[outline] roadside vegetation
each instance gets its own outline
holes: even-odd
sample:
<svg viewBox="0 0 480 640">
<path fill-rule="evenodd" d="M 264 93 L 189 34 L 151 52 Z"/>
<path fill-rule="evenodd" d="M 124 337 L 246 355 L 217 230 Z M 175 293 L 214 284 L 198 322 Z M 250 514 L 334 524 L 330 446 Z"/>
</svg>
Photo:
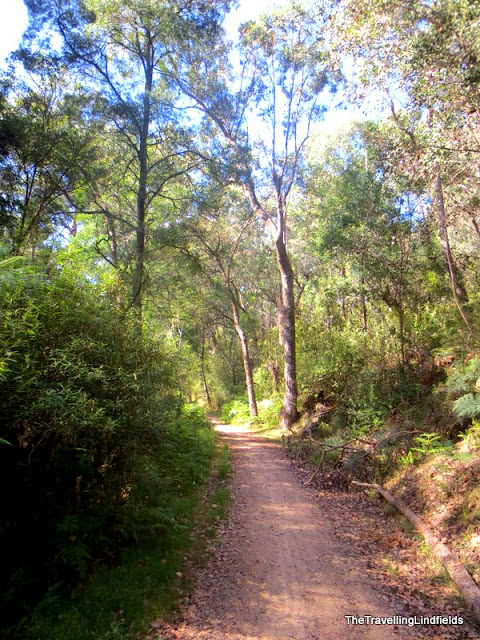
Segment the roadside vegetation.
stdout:
<svg viewBox="0 0 480 640">
<path fill-rule="evenodd" d="M 2 636 L 10 638 L 84 638 L 92 632 L 100 638 L 116 638 L 139 627 L 153 612 L 165 614 L 173 609 L 179 596 L 175 588 L 185 549 L 189 547 L 195 510 L 203 487 L 209 477 L 216 443 L 213 431 L 200 406 L 184 405 L 174 387 L 178 376 L 175 354 L 154 338 L 137 340 L 135 324 L 128 316 L 120 317 L 106 290 L 64 271 L 47 277 L 37 268 L 19 264 L 15 270 L 0 272 L 2 324 L 0 328 L 2 344 L 6 345 L 2 370 L 0 467 L 1 480 L 6 489 L 2 503 L 1 545 L 6 550 L 2 573 Z"/>
<path fill-rule="evenodd" d="M 203 411 L 221 411 L 224 421 L 243 421 L 259 434 L 283 439 L 291 456 L 311 465 L 308 483 L 330 488 L 350 487 L 352 480 L 383 482 L 399 491 L 450 537 L 472 575 L 479 580 L 478 483 L 480 400 L 480 221 L 479 4 L 469 0 L 407 1 L 349 0 L 291 4 L 244 24 L 234 45 L 222 26 L 233 4 L 230 0 L 64 0 L 28 0 L 30 28 L 0 78 L 0 475 L 0 543 L 3 552 L 0 611 L 5 639 L 86 637 L 82 623 L 99 639 L 128 637 L 140 629 L 142 616 L 162 616 L 174 606 L 180 564 L 191 533 L 197 504 L 215 460 L 215 438 Z M 359 115 L 340 128 L 336 99 Z M 224 514 L 229 494 L 218 490 L 214 517 Z M 367 99 L 380 103 L 368 119 L 361 115 Z M 218 475 L 228 474 L 227 452 L 221 453 Z"/>
</svg>

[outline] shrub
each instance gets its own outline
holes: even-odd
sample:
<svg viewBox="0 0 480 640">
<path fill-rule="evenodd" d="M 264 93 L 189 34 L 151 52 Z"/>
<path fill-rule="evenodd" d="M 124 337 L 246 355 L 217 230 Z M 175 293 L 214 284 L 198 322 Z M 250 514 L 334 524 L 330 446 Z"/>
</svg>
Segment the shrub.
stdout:
<svg viewBox="0 0 480 640">
<path fill-rule="evenodd" d="M 0 606 L 0 616 L 7 625 L 21 618 L 52 584 L 74 584 L 100 561 L 112 561 L 126 542 L 137 541 L 182 527 L 182 500 L 207 475 L 215 439 L 206 419 L 195 407 L 183 409 L 174 392 L 176 385 L 171 361 L 160 340 L 139 339 L 134 321 L 120 316 L 101 287 L 57 273 L 48 279 L 30 268 L 0 273 L 0 376 L 2 387 L 0 398 L 0 480 L 7 489 L 0 499 L 0 540 L 4 553 L 0 590 L 5 595 Z"/>
<path fill-rule="evenodd" d="M 247 399 L 243 396 L 231 400 L 223 405 L 221 410 L 222 420 L 227 423 L 237 423 L 239 424 L 252 422 L 255 419 L 250 415 L 250 411 Z"/>
</svg>

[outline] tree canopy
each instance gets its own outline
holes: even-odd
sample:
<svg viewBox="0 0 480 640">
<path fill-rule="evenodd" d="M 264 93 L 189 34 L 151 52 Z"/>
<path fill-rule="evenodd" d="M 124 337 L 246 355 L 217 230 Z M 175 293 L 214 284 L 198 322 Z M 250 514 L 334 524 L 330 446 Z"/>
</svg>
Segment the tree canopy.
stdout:
<svg viewBox="0 0 480 640">
<path fill-rule="evenodd" d="M 4 485 L 14 487 L 0 502 L 5 518 L 0 534 L 4 549 L 22 548 L 32 527 L 39 529 L 38 544 L 20 565 L 10 555 L 0 584 L 12 639 L 31 603 L 42 602 L 52 584 L 75 585 L 102 563 L 114 562 L 125 545 L 150 540 L 156 531 L 181 530 L 192 483 L 206 479 L 214 441 L 193 401 L 210 411 L 238 412 L 255 424 L 279 424 L 283 430 L 297 428 L 312 402 L 326 411 L 320 425 L 328 438 L 373 434 L 393 423 L 400 434 L 421 429 L 452 439 L 477 426 L 480 413 L 479 176 L 480 6 L 474 0 L 359 0 L 292 2 L 240 25 L 236 42 L 229 41 L 223 24 L 234 4 L 228 0 L 27 0 L 31 24 L 0 83 L 0 411 L 0 472 Z M 360 117 L 341 129 L 334 120 L 343 107 L 356 108 Z"/>
</svg>

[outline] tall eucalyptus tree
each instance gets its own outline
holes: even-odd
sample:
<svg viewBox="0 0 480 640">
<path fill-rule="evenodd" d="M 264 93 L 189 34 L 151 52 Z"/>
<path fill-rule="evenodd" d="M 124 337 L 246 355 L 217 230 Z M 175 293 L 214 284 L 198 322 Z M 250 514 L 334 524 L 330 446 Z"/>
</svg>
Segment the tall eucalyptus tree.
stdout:
<svg viewBox="0 0 480 640">
<path fill-rule="evenodd" d="M 241 186 L 252 211 L 270 232 L 274 245 L 280 281 L 280 298 L 278 302 L 278 315 L 284 367 L 284 401 L 280 416 L 280 426 L 289 428 L 297 418 L 297 388 L 295 326 L 294 270 L 288 250 L 289 229 L 288 216 L 288 202 L 297 178 L 303 151 L 312 123 L 322 115 L 322 92 L 331 82 L 333 76 L 323 35 L 326 18 L 321 9 L 309 11 L 295 4 L 242 26 L 240 47 L 241 69 L 237 75 L 228 61 L 228 49 L 225 45 L 198 58 L 192 51 L 189 67 L 176 66 L 174 71 L 178 85 L 204 115 L 204 155 L 209 156 L 212 173 L 218 181 L 235 183 Z"/>
<path fill-rule="evenodd" d="M 253 288 L 252 282 L 262 277 L 260 273 L 252 273 L 253 256 L 259 249 L 261 238 L 258 227 L 258 220 L 252 214 L 238 189 L 216 189 L 214 195 L 196 204 L 197 213 L 182 228 L 184 234 L 189 240 L 190 249 L 212 289 L 218 291 L 216 306 L 224 299 L 226 303 L 220 313 L 234 326 L 240 345 L 250 412 L 251 416 L 257 416 L 258 412 L 254 383 L 250 343 L 245 318 L 248 320 L 248 306 L 245 300 Z"/>
<path fill-rule="evenodd" d="M 468 292 L 462 280 L 462 257 L 455 257 L 454 236 L 467 236 L 464 245 L 477 245 L 473 255 L 469 249 L 469 261 L 474 259 L 480 239 L 478 213 L 478 179 L 480 152 L 479 140 L 480 56 L 478 29 L 480 21 L 480 5 L 470 0 L 454 0 L 389 2 L 385 0 L 342 0 L 337 13 L 334 46 L 342 56 L 354 56 L 355 79 L 362 85 L 377 93 L 380 88 L 388 100 L 391 124 L 399 130 L 390 137 L 390 145 L 394 147 L 392 164 L 397 172 L 403 172 L 423 181 L 425 190 L 429 190 L 437 220 L 438 232 L 454 302 L 470 337 L 474 334 L 468 314 Z"/>
<path fill-rule="evenodd" d="M 30 38 L 33 48 L 40 37 L 54 33 L 61 36 L 62 50 L 60 54 L 53 39 L 51 55 L 68 61 L 70 73 L 76 81 L 103 98 L 105 106 L 105 136 L 112 139 L 111 145 L 116 148 L 113 155 L 116 166 L 111 168 L 112 179 L 93 185 L 86 212 L 101 213 L 109 218 L 126 220 L 134 235 L 134 265 L 132 279 L 131 303 L 142 318 L 142 296 L 146 278 L 145 262 L 147 237 L 159 201 L 171 202 L 172 196 L 168 189 L 172 182 L 187 174 L 197 163 L 188 155 L 189 136 L 176 101 L 177 97 L 167 74 L 168 59 L 181 57 L 184 46 L 195 47 L 197 42 L 214 40 L 217 36 L 218 26 L 229 1 L 192 0 L 27 0 L 32 19 Z"/>
</svg>

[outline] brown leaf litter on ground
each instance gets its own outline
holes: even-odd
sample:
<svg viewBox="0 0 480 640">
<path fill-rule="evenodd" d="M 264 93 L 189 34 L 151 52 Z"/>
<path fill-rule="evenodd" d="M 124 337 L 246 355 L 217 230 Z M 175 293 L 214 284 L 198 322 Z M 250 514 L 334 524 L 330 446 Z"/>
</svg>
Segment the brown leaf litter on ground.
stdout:
<svg viewBox="0 0 480 640">
<path fill-rule="evenodd" d="M 196 588 L 183 604 L 181 615 L 174 622 L 152 621 L 148 640 L 171 640 L 175 638 L 200 640 L 279 640 L 410 639 L 462 640 L 480 638 L 480 633 L 467 622 L 467 615 L 450 588 L 444 584 L 444 576 L 428 564 L 418 545 L 395 519 L 389 518 L 377 501 L 362 494 L 319 490 L 302 486 L 307 473 L 292 467 L 279 446 L 248 433 L 240 428 L 217 424 L 216 428 L 231 447 L 235 472 L 232 484 L 232 504 L 228 521 L 221 523 L 209 548 L 209 562 L 202 568 L 196 568 Z M 420 619 L 435 616 L 465 617 L 464 625 L 399 624 L 399 617 Z M 399 616 L 386 624 L 375 624 L 381 618 Z M 355 623 L 347 616 L 364 617 L 364 624 Z"/>
</svg>

